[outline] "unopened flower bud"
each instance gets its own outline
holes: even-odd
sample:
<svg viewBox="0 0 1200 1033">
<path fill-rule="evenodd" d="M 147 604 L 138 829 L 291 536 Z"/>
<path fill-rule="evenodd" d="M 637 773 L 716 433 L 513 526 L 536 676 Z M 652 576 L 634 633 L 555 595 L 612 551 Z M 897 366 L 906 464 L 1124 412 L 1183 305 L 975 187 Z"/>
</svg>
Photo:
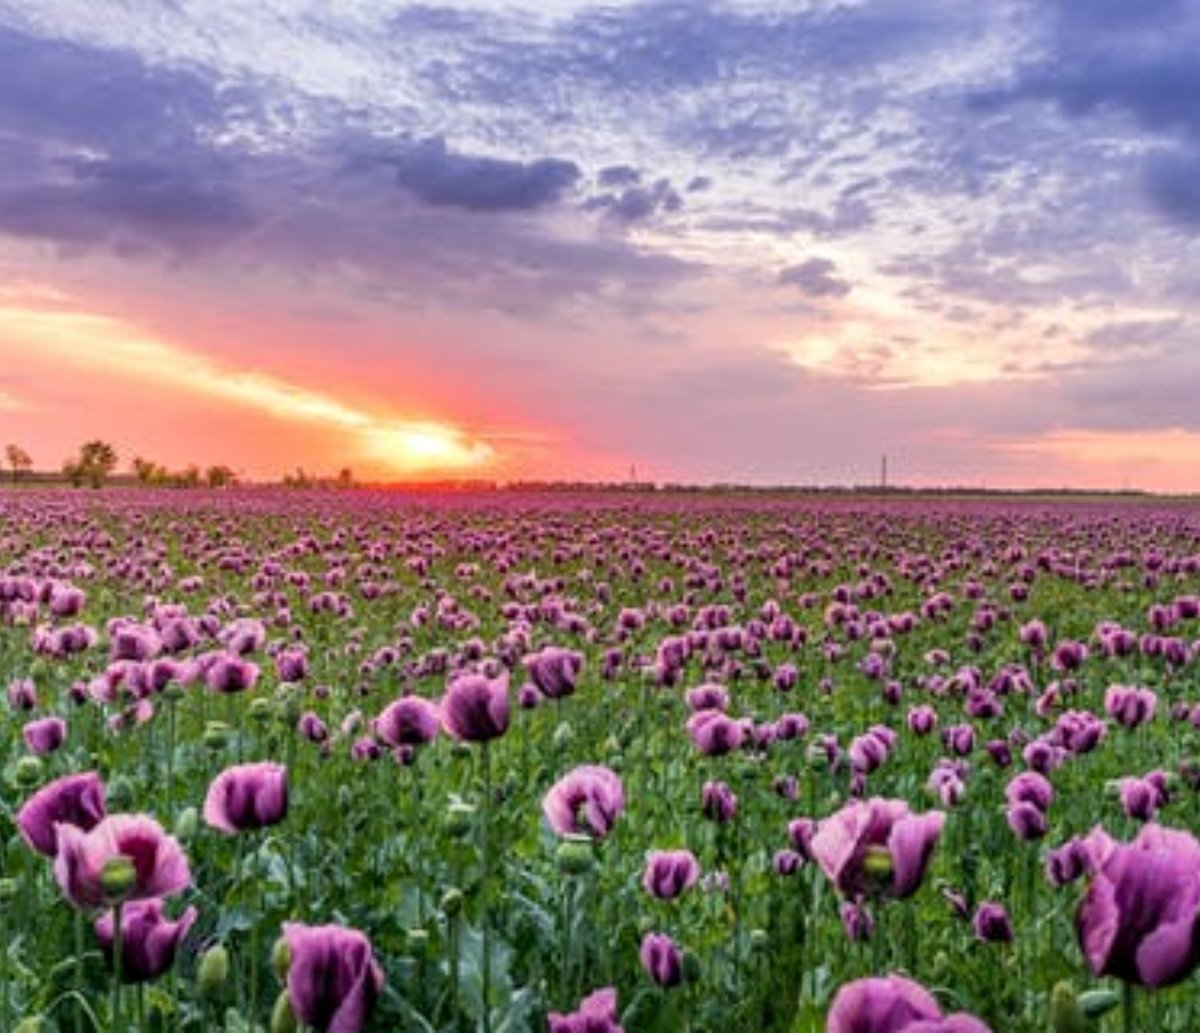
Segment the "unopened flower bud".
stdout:
<svg viewBox="0 0 1200 1033">
<path fill-rule="evenodd" d="M 288 992 L 284 990 L 278 996 L 272 1009 L 270 1024 L 270 1033 L 295 1033 L 300 1028 L 293 1012 Z"/>
<path fill-rule="evenodd" d="M 1051 1028 L 1054 1033 L 1085 1033 L 1086 1022 L 1079 1005 L 1078 997 L 1072 985 L 1066 982 L 1059 982 L 1054 985 L 1050 995 Z"/>
<path fill-rule="evenodd" d="M 556 750 L 561 750 L 567 748 L 574 738 L 574 733 L 570 724 L 566 722 L 561 722 L 555 729 L 553 736 L 553 745 Z"/>
<path fill-rule="evenodd" d="M 0 903 L 8 903 L 15 899 L 19 890 L 17 881 L 11 878 L 2 878 L 0 881 Z"/>
<path fill-rule="evenodd" d="M 280 982 L 286 982 L 291 963 L 291 951 L 286 939 L 280 936 L 273 946 L 271 956 L 271 968 Z"/>
<path fill-rule="evenodd" d="M 419 927 L 409 929 L 407 933 L 407 940 L 409 948 L 414 955 L 424 955 L 429 948 L 430 940 L 430 936 L 428 930 Z"/>
<path fill-rule="evenodd" d="M 187 807 L 180 812 L 174 824 L 174 835 L 182 842 L 186 842 L 194 837 L 198 829 L 199 817 L 195 807 Z"/>
<path fill-rule="evenodd" d="M 453 917 L 461 913 L 465 902 L 464 896 L 461 890 L 453 886 L 445 892 L 441 899 L 441 909 L 446 916 Z"/>
<path fill-rule="evenodd" d="M 198 990 L 201 997 L 211 1000 L 219 999 L 223 994 L 228 978 L 230 966 L 230 959 L 228 951 L 223 944 L 218 943 L 207 950 L 202 956 L 198 965 L 196 981 Z"/>
<path fill-rule="evenodd" d="M 683 981 L 687 984 L 699 983 L 703 976 L 703 969 L 702 964 L 697 954 L 685 948 L 682 959 L 682 967 Z"/>
<path fill-rule="evenodd" d="M 40 757 L 33 755 L 24 755 L 16 763 L 14 769 L 14 778 L 18 786 L 26 789 L 34 787 L 42 781 L 44 765 Z"/>
<path fill-rule="evenodd" d="M 248 709 L 247 715 L 250 720 L 256 723 L 265 724 L 274 716 L 274 705 L 271 700 L 263 697 L 259 697 L 252 700 Z"/>
</svg>

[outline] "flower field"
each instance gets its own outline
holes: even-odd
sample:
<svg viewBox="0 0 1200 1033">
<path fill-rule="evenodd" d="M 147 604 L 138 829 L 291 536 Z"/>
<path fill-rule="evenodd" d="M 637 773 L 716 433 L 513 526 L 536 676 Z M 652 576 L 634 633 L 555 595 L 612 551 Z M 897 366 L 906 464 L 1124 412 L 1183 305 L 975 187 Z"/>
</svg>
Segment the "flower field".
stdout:
<svg viewBox="0 0 1200 1033">
<path fill-rule="evenodd" d="M 12 492 L 0 502 L 0 709 L 0 1030 L 454 1031 L 583 1033 L 753 1030 L 786 1033 L 1010 1033 L 1200 1029 L 1200 676 L 1200 511 L 1182 504 L 818 499 L 706 495 L 405 494 L 242 490 L 225 492 Z"/>
</svg>

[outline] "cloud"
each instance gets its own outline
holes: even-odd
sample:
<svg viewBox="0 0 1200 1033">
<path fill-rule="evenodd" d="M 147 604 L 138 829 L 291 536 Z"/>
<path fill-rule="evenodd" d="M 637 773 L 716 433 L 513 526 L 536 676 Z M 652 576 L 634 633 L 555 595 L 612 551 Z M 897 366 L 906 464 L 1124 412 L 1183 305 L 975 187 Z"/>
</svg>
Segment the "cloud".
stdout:
<svg viewBox="0 0 1200 1033">
<path fill-rule="evenodd" d="M 479 212 L 522 212 L 535 210 L 557 203 L 572 189 L 581 176 L 580 168 L 573 162 L 556 158 L 544 158 L 526 162 L 451 152 L 442 138 L 435 137 L 402 145 L 387 161 L 395 171 L 396 182 L 424 203 Z"/>
<path fill-rule="evenodd" d="M 667 178 L 660 178 L 648 187 L 637 185 L 627 185 L 622 189 L 601 193 L 588 198 L 583 204 L 584 210 L 599 211 L 615 222 L 628 225 L 646 222 L 659 215 L 679 212 L 683 206 L 683 199 Z M 630 180 L 628 172 L 623 172 L 614 183 L 612 176 L 608 177 L 610 185 L 636 184 L 641 178 Z M 603 171 L 598 182 L 606 186 Z M 636 170 L 628 170 L 637 175 Z"/>
<path fill-rule="evenodd" d="M 814 257 L 780 270 L 776 282 L 783 286 L 792 286 L 797 288 L 808 297 L 821 298 L 839 298 L 848 295 L 852 289 L 851 284 L 837 274 L 837 268 L 834 262 L 826 258 Z"/>
</svg>

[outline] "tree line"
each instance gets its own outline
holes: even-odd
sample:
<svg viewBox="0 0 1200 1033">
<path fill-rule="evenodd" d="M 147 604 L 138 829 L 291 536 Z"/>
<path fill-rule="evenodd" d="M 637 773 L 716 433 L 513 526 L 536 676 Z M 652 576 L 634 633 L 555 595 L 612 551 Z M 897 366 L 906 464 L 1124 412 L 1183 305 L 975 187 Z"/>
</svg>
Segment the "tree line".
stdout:
<svg viewBox="0 0 1200 1033">
<path fill-rule="evenodd" d="M 203 469 L 193 463 L 181 470 L 172 470 L 160 463 L 141 457 L 134 457 L 130 465 L 130 472 L 137 483 L 145 486 L 187 488 L 224 488 L 236 485 L 239 480 L 237 472 L 226 464 L 215 464 Z M 82 444 L 76 454 L 64 460 L 61 466 L 62 477 L 73 486 L 99 488 L 115 475 L 119 462 L 118 452 L 111 443 L 98 439 L 93 439 Z M 33 477 L 33 462 L 28 452 L 19 444 L 11 443 L 5 447 L 5 459 L 14 484 Z"/>
</svg>

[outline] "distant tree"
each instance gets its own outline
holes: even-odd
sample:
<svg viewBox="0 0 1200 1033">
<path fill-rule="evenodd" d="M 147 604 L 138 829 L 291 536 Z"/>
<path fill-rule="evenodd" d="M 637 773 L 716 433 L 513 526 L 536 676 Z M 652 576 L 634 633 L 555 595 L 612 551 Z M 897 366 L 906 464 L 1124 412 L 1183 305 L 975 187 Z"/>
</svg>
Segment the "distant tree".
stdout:
<svg viewBox="0 0 1200 1033">
<path fill-rule="evenodd" d="M 131 467 L 139 483 L 145 485 L 161 484 L 167 479 L 168 473 L 165 467 L 151 460 L 140 457 L 135 457 L 132 462 Z"/>
<path fill-rule="evenodd" d="M 233 486 L 237 481 L 237 474 L 232 468 L 226 465 L 216 465 L 208 467 L 205 476 L 209 488 L 223 488 Z"/>
<path fill-rule="evenodd" d="M 305 471 L 303 467 L 297 467 L 294 473 L 285 474 L 283 480 L 284 486 L 295 488 L 307 488 L 312 486 L 313 480 L 311 476 Z"/>
<path fill-rule="evenodd" d="M 99 439 L 95 439 L 82 444 L 78 457 L 64 462 L 63 471 L 73 485 L 77 487 L 86 483 L 99 489 L 117 466 L 118 458 L 115 448 L 110 444 Z"/>
<path fill-rule="evenodd" d="M 19 445 L 10 443 L 5 448 L 6 461 L 12 472 L 12 481 L 17 483 L 21 475 L 30 471 L 32 467 L 32 460 L 28 453 Z"/>
<path fill-rule="evenodd" d="M 352 469 L 348 467 L 344 467 L 338 472 L 336 484 L 340 488 L 351 488 L 354 484 L 354 478 Z"/>
<path fill-rule="evenodd" d="M 202 477 L 200 469 L 197 465 L 191 464 L 182 471 L 178 476 L 178 480 L 181 486 L 187 488 L 194 488 L 199 487 Z"/>
</svg>

